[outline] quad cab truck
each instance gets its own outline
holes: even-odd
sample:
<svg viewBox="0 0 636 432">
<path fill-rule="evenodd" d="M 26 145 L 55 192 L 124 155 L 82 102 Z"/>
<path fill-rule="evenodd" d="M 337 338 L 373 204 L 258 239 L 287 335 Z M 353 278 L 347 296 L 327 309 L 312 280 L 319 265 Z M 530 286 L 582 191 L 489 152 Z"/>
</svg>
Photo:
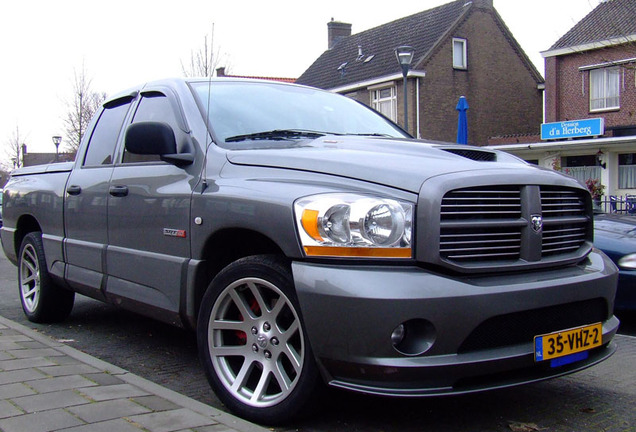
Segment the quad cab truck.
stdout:
<svg viewBox="0 0 636 432">
<path fill-rule="evenodd" d="M 80 146 L 75 162 L 22 168 L 14 171 L 4 191 L 2 243 L 6 256 L 18 267 L 19 293 L 26 317 L 35 322 L 61 321 L 71 313 L 76 292 L 197 332 L 200 358 L 211 386 L 228 409 L 250 420 L 268 424 L 284 423 L 311 407 L 322 384 L 377 396 L 416 397 L 468 393 L 532 382 L 575 372 L 604 360 L 617 349 L 612 340 L 620 323 L 612 313 L 618 272 L 610 260 L 592 246 L 592 203 L 588 191 L 569 177 L 530 165 L 506 153 L 484 148 L 416 140 L 377 112 L 343 96 L 293 84 L 226 79 L 175 79 L 148 83 L 110 98 L 96 114 Z"/>
</svg>

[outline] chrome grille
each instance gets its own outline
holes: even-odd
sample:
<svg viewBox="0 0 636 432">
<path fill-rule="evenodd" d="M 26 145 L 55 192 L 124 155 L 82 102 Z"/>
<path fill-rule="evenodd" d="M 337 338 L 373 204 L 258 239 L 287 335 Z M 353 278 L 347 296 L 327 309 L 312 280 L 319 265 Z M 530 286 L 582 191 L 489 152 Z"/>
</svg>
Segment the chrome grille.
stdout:
<svg viewBox="0 0 636 432">
<path fill-rule="evenodd" d="M 464 189 L 452 191 L 446 194 L 442 201 L 441 210 L 442 228 L 440 234 L 440 253 L 443 258 L 454 261 L 477 261 L 501 259 L 512 260 L 519 259 L 521 248 L 521 227 L 519 223 L 508 226 L 500 226 L 503 220 L 510 222 L 519 221 L 521 217 L 521 200 L 520 187 L 500 186 Z"/>
<path fill-rule="evenodd" d="M 543 256 L 548 256 L 575 251 L 584 243 L 587 237 L 587 219 L 580 216 L 585 216 L 585 203 L 581 195 L 571 190 L 565 190 L 547 187 L 542 187 L 541 192 L 541 209 L 544 219 L 550 223 L 543 226 L 542 250 Z"/>
<path fill-rule="evenodd" d="M 516 218 L 520 217 L 521 213 L 520 187 L 500 187 L 498 188 L 477 188 L 457 190 L 449 192 L 443 199 L 441 209 L 441 214 L 442 220 L 458 220 Z"/>
<path fill-rule="evenodd" d="M 453 260 L 480 260 L 497 258 L 518 259 L 519 257 L 521 245 L 521 235 L 519 229 L 502 230 L 495 227 L 483 227 L 485 228 L 465 229 L 448 229 L 443 232 L 441 236 L 441 253 L 447 258 Z"/>
<path fill-rule="evenodd" d="M 566 217 L 580 215 L 585 215 L 585 203 L 581 196 L 580 192 L 572 190 L 562 190 L 544 186 L 541 190 L 541 208 L 543 216 L 552 218 L 557 217 Z"/>
<path fill-rule="evenodd" d="M 442 198 L 440 214 L 440 236 L 439 253 L 442 261 L 460 266 L 483 265 L 525 265 L 549 257 L 553 260 L 578 251 L 590 237 L 591 223 L 586 211 L 585 191 L 560 187 L 544 186 L 503 185 L 468 188 L 450 191 Z"/>
</svg>

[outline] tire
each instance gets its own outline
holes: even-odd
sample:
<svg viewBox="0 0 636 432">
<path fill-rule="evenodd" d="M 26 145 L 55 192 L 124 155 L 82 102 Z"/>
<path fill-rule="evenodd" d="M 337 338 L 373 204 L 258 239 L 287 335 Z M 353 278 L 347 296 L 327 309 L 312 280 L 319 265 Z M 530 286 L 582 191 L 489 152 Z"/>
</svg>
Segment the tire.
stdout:
<svg viewBox="0 0 636 432">
<path fill-rule="evenodd" d="M 316 364 L 310 348 L 296 297 L 290 268 L 283 259 L 275 256 L 253 256 L 240 259 L 223 269 L 212 282 L 203 297 L 198 320 L 197 332 L 199 355 L 209 382 L 218 397 L 231 411 L 248 420 L 271 425 L 284 423 L 306 412 L 310 402 L 316 394 L 319 380 Z"/>
<path fill-rule="evenodd" d="M 67 318 L 72 309 L 74 301 L 74 292 L 60 288 L 52 281 L 47 268 L 42 241 L 41 232 L 33 232 L 26 235 L 23 240 L 18 257 L 18 281 L 20 297 L 23 310 L 28 320 L 37 323 L 58 322 Z"/>
</svg>

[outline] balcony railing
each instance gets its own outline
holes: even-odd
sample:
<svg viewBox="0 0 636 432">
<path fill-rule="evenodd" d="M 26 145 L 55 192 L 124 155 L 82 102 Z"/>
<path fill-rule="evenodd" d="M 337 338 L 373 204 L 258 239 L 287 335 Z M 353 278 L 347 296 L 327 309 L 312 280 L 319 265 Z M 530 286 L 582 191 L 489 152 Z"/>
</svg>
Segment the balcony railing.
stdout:
<svg viewBox="0 0 636 432">
<path fill-rule="evenodd" d="M 621 196 L 612 195 L 608 196 L 604 196 L 600 201 L 595 201 L 595 210 L 607 213 L 613 213 L 632 214 L 636 215 L 636 195 L 625 195 Z"/>
</svg>

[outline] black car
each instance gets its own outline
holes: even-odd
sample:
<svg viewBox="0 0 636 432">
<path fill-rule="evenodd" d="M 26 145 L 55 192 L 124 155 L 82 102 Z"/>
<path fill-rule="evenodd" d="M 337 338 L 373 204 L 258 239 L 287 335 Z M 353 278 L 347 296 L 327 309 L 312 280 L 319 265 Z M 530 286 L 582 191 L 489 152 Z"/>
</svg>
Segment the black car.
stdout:
<svg viewBox="0 0 636 432">
<path fill-rule="evenodd" d="M 608 255 L 619 268 L 619 280 L 615 308 L 621 310 L 636 310 L 636 216 L 630 215 L 606 214 L 596 214 L 594 222 L 594 245 Z"/>
</svg>

